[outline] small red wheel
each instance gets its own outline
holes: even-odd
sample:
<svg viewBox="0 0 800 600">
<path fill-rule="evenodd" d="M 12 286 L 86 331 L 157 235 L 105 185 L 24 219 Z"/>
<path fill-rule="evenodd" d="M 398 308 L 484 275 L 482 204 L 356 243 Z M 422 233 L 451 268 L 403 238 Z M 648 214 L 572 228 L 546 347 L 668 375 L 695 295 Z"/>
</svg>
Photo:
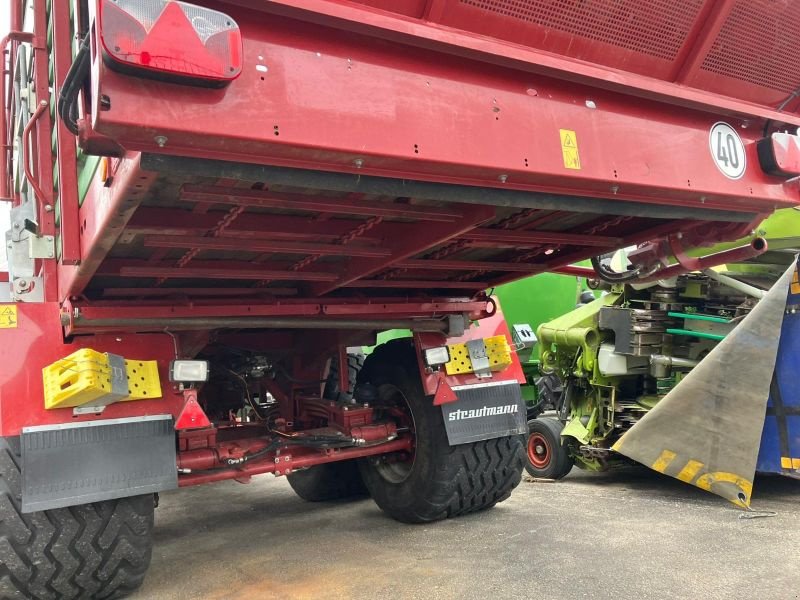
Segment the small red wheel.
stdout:
<svg viewBox="0 0 800 600">
<path fill-rule="evenodd" d="M 552 458 L 552 450 L 549 441 L 540 433 L 534 433 L 529 436 L 528 440 L 527 449 L 528 459 L 533 466 L 540 469 L 546 469 Z"/>
<path fill-rule="evenodd" d="M 565 476 L 571 469 L 573 465 L 573 460 L 567 444 L 561 434 L 563 426 L 556 418 L 539 417 L 528 421 L 529 434 L 526 448 L 527 452 L 526 470 L 534 478 L 559 479 Z"/>
</svg>

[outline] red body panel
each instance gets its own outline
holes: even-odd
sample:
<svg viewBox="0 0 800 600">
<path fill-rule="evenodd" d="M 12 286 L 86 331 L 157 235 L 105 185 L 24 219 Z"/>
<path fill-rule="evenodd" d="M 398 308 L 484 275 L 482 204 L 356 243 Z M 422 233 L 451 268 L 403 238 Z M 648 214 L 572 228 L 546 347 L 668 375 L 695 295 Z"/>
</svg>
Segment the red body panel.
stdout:
<svg viewBox="0 0 800 600">
<path fill-rule="evenodd" d="M 19 303 L 17 307 L 16 327 L 0 329 L 0 436 L 17 436 L 23 427 L 99 419 L 95 414 L 73 416 L 71 408 L 45 410 L 42 373 L 42 368 L 82 348 L 89 348 L 101 352 L 112 352 L 130 359 L 158 360 L 163 394 L 162 399 L 121 402 L 107 406 L 100 418 L 107 419 L 145 415 L 171 414 L 177 416 L 183 405 L 183 394 L 177 392 L 168 381 L 168 364 L 175 356 L 174 340 L 166 333 L 102 335 L 87 337 L 76 337 L 72 342 L 65 342 L 61 337 L 60 310 L 56 303 L 33 304 Z"/>
<path fill-rule="evenodd" d="M 692 0 L 678 4 L 667 0 L 655 0 L 645 3 L 634 0 L 593 0 L 577 3 L 553 2 L 546 0 L 428 0 L 421 11 L 409 11 L 407 5 L 384 1 L 300 0 L 228 0 L 237 5 L 418 46 L 497 65 L 512 66 L 542 75 L 555 75 L 564 81 L 576 81 L 641 97 L 656 98 L 677 106 L 710 108 L 723 114 L 758 114 L 764 118 L 797 122 L 798 99 L 779 109 L 794 112 L 790 116 L 777 114 L 773 107 L 786 100 L 800 83 L 800 73 L 793 58 L 800 44 L 789 23 L 796 24 L 800 16 L 800 5 L 794 0 L 777 3 L 767 0 Z M 415 18 L 396 18 L 398 14 Z M 384 10 L 366 9 L 364 5 Z"/>
<path fill-rule="evenodd" d="M 496 308 L 491 315 L 476 322 L 463 336 L 446 338 L 445 336 L 433 333 L 418 333 L 415 337 L 415 341 L 420 349 L 420 370 L 423 374 L 423 384 L 426 394 L 435 395 L 442 379 L 450 387 L 502 381 L 516 381 L 523 385 L 526 381 L 517 353 L 512 351 L 512 365 L 502 371 L 494 373 L 492 379 L 482 379 L 472 374 L 457 375 L 453 376 L 445 375 L 443 379 L 438 372 L 429 370 L 424 363 L 424 349 L 450 344 L 464 343 L 471 340 L 504 335 L 509 345 L 513 348 L 514 342 L 500 307 L 496 303 Z M 497 298 L 493 298 L 493 302 L 497 302 Z"/>
<path fill-rule="evenodd" d="M 754 143 L 762 136 L 763 119 L 745 115 L 728 118 L 745 142 L 749 167 L 743 179 L 729 180 L 715 168 L 708 146 L 709 129 L 720 117 L 713 111 L 677 110 L 663 103 L 503 67 L 388 42 L 376 43 L 373 38 L 278 17 L 258 18 L 257 13 L 235 11 L 244 34 L 247 69 L 227 89 L 198 91 L 189 87 L 149 81 L 112 72 L 98 58 L 95 65 L 99 93 L 111 98 L 111 110 L 94 112 L 93 128 L 131 150 L 156 150 L 155 136 L 168 138 L 162 151 L 183 155 L 443 182 L 587 196 L 650 201 L 663 204 L 761 212 L 798 202 L 783 188 L 783 181 L 760 171 Z M 581 169 L 565 167 L 559 130 L 575 131 Z M 152 98 L 171 110 L 152 110 Z"/>
</svg>

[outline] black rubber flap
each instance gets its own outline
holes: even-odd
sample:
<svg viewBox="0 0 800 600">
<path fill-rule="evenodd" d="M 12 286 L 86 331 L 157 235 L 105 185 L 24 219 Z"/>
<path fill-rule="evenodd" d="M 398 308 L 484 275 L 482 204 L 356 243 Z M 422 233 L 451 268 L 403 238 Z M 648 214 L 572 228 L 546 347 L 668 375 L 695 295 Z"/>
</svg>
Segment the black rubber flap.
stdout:
<svg viewBox="0 0 800 600">
<path fill-rule="evenodd" d="M 514 382 L 491 382 L 469 386 L 454 387 L 458 401 L 442 405 L 443 416 L 450 446 L 454 445 L 512 435 L 521 435 L 527 433 L 526 412 L 519 384 Z"/>
<path fill-rule="evenodd" d="M 23 484 L 22 509 L 25 513 L 161 491 L 177 488 L 175 436 L 171 415 L 160 415 L 127 419 L 118 419 L 25 428 L 21 434 Z"/>
</svg>

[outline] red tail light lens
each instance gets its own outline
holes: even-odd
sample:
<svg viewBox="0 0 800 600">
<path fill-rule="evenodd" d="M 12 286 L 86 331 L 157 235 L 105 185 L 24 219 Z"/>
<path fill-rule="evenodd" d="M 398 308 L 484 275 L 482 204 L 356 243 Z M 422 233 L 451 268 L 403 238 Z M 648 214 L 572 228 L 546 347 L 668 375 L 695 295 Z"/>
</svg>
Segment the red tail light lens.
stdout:
<svg viewBox="0 0 800 600">
<path fill-rule="evenodd" d="M 242 69 L 242 39 L 238 25 L 232 18 L 223 13 L 176 0 L 100 0 L 100 36 L 105 60 L 112 68 L 171 79 L 188 79 L 212 85 L 222 85 L 239 76 Z"/>
</svg>

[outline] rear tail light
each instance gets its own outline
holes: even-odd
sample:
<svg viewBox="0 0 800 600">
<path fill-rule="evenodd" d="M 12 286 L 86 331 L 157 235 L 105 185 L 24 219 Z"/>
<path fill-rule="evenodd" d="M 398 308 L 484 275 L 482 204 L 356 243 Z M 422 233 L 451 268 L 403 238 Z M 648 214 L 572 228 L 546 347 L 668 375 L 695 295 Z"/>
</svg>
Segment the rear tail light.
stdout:
<svg viewBox="0 0 800 600">
<path fill-rule="evenodd" d="M 242 69 L 242 39 L 238 25 L 232 18 L 223 13 L 176 0 L 100 0 L 100 35 L 105 61 L 110 67 L 118 70 L 170 80 L 179 79 L 207 85 L 221 86 L 238 77 Z"/>
<path fill-rule="evenodd" d="M 767 173 L 778 176 L 793 177 L 800 175 L 800 136 L 793 134 L 781 132 L 776 132 L 759 141 L 757 145 L 759 160 L 763 170 Z"/>
</svg>

